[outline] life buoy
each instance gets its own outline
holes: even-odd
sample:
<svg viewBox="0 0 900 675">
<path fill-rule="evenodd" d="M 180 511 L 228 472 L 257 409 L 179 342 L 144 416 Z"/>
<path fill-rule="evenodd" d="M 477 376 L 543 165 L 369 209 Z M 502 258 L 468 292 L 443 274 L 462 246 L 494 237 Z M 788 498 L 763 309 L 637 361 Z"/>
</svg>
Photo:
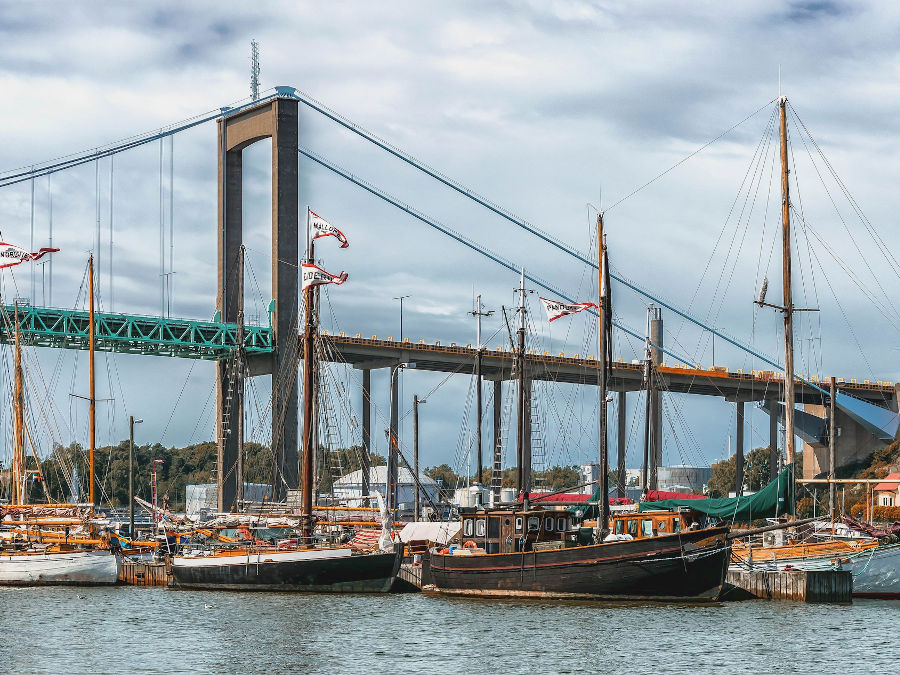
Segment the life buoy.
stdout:
<svg viewBox="0 0 900 675">
<path fill-rule="evenodd" d="M 477 548 L 477 546 L 475 542 L 471 540 L 466 540 L 463 545 L 463 548 L 469 549 L 473 549 Z"/>
</svg>

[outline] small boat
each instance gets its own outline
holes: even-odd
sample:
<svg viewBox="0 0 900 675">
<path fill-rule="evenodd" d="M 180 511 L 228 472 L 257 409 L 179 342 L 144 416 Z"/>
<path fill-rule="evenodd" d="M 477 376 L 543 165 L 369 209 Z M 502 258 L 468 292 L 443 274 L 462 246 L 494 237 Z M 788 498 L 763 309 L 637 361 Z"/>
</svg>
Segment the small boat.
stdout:
<svg viewBox="0 0 900 675">
<path fill-rule="evenodd" d="M 314 454 L 317 446 L 314 408 L 319 397 L 316 393 L 318 379 L 316 341 L 318 334 L 316 285 L 304 283 L 305 323 L 303 338 L 303 440 L 301 450 L 300 512 L 283 514 L 292 532 L 288 537 L 277 543 L 254 539 L 246 522 L 239 530 L 245 530 L 250 537 L 243 541 L 223 537 L 211 531 L 205 532 L 207 547 L 199 550 L 189 550 L 171 557 L 174 587 L 186 589 L 285 591 L 344 593 L 385 593 L 390 591 L 399 572 L 402 560 L 402 544 L 393 544 L 391 535 L 392 519 L 380 495 L 376 495 L 380 506 L 382 531 L 376 550 L 363 551 L 357 546 L 335 540 L 335 527 L 343 529 L 341 522 L 319 528 L 319 518 L 312 507 L 315 490 Z M 237 434 L 239 451 L 237 456 L 242 457 L 243 437 L 242 415 L 238 415 Z M 238 378 L 245 372 L 242 352 L 240 348 L 235 354 Z M 261 516 L 236 513 L 229 517 L 260 522 Z M 238 326 L 243 326 L 243 299 L 238 295 Z M 309 262 L 313 260 L 314 240 L 307 238 Z M 239 485 L 243 483 L 242 468 L 237 468 Z M 243 246 L 238 263 L 243 271 Z M 322 522 L 332 522 L 331 517 L 323 517 Z M 369 522 L 355 524 L 364 528 Z"/>
<path fill-rule="evenodd" d="M 121 561 L 120 557 L 110 550 L 79 550 L 75 548 L 56 546 L 49 546 L 18 551 L 4 550 L 0 553 L 0 585 L 8 586 L 63 585 L 90 586 L 95 585 L 112 585 L 117 582 Z"/>
<path fill-rule="evenodd" d="M 37 585 L 111 585 L 117 582 L 121 561 L 116 545 L 110 546 L 109 537 L 98 535 L 94 520 L 95 493 L 94 452 L 94 329 L 93 256 L 88 261 L 90 291 L 90 335 L 89 339 L 91 392 L 90 401 L 90 504 L 28 504 L 27 476 L 43 481 L 40 465 L 34 471 L 26 468 L 25 437 L 32 439 L 26 428 L 23 366 L 18 313 L 15 317 L 14 398 L 13 403 L 13 449 L 11 503 L 0 508 L 0 519 L 4 528 L 0 532 L 0 585 L 32 586 Z"/>
</svg>

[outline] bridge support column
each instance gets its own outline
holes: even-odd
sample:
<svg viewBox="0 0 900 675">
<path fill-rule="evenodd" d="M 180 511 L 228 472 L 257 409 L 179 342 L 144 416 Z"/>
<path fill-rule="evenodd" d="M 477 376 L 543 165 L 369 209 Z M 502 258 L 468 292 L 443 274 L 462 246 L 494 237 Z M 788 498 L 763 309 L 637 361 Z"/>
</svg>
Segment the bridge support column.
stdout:
<svg viewBox="0 0 900 675">
<path fill-rule="evenodd" d="M 363 369 L 362 374 L 362 434 L 361 479 L 362 495 L 369 495 L 371 490 L 370 481 L 370 472 L 371 461 L 370 457 L 371 447 L 371 369 Z M 364 500 L 363 506 L 369 507 L 370 503 L 368 498 Z"/>
<path fill-rule="evenodd" d="M 626 391 L 619 391 L 617 397 L 617 496 L 625 499 L 626 495 L 626 405 Z"/>
<path fill-rule="evenodd" d="M 658 490 L 658 469 L 662 464 L 663 457 L 661 407 L 660 393 L 658 387 L 652 387 L 650 394 L 650 421 L 651 437 L 649 465 L 649 481 L 650 489 Z M 651 347 L 651 360 L 655 369 L 662 363 L 663 331 L 663 322 L 660 308 L 651 308 L 650 341 L 655 346 Z"/>
<path fill-rule="evenodd" d="M 279 97 L 218 120 L 219 152 L 218 310 L 223 322 L 235 323 L 239 290 L 238 257 L 242 240 L 242 152 L 246 147 L 266 138 L 272 138 L 272 296 L 274 300 L 274 313 L 272 317 L 274 352 L 269 364 L 257 364 L 253 374 L 272 373 L 272 448 L 276 463 L 274 499 L 285 499 L 287 488 L 297 488 L 299 481 L 297 371 L 299 360 L 299 342 L 297 334 L 299 213 L 298 160 L 298 100 Z M 233 385 L 229 380 L 228 365 L 220 362 L 217 372 L 218 502 L 220 510 L 229 510 L 234 504 L 237 488 L 235 469 L 237 461 L 236 438 L 225 432 L 234 416 L 243 413 L 234 407 Z"/>
<path fill-rule="evenodd" d="M 736 459 L 735 466 L 736 470 L 735 485 L 735 491 L 737 496 L 743 495 L 744 475 L 744 411 L 745 402 L 740 400 L 736 402 Z"/>
</svg>

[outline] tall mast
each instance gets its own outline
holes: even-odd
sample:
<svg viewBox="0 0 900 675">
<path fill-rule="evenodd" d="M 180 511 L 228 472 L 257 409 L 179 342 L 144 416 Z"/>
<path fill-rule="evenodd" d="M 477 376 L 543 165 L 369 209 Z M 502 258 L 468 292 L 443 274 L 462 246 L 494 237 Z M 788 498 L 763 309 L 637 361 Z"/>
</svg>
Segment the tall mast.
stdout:
<svg viewBox="0 0 900 675">
<path fill-rule="evenodd" d="M 237 422 L 236 426 L 237 440 L 236 482 L 236 507 L 240 510 L 244 495 L 244 354 L 244 264 L 245 248 L 243 244 L 239 248 L 238 268 L 237 319 L 236 335 L 237 347 L 235 354 L 235 385 L 236 389 L 235 406 L 237 410 Z"/>
<path fill-rule="evenodd" d="M 608 360 L 611 356 L 611 344 L 609 332 L 610 326 L 606 323 L 611 313 L 608 272 L 608 261 L 604 239 L 602 214 L 598 214 L 597 224 L 598 234 L 598 274 L 599 310 L 598 337 L 599 359 L 599 391 L 600 399 L 599 422 L 600 497 L 598 526 L 602 537 L 606 534 L 608 526 L 609 510 L 608 462 L 607 375 L 609 364 Z"/>
<path fill-rule="evenodd" d="M 89 431 L 90 435 L 89 442 L 89 496 L 91 505 L 96 505 L 95 492 L 95 445 L 96 441 L 95 416 L 95 325 L 94 302 L 94 268 L 93 255 L 91 254 L 88 261 L 89 275 Z"/>
<path fill-rule="evenodd" d="M 646 493 L 650 486 L 650 469 L 651 407 L 652 371 L 652 355 L 650 343 L 650 321 L 652 306 L 648 311 L 647 325 L 645 343 L 644 376 L 645 398 L 644 441 L 642 470 L 641 475 L 641 484 L 642 492 Z"/>
<path fill-rule="evenodd" d="M 483 442 L 482 438 L 483 416 L 482 391 L 482 363 L 484 348 L 482 341 L 482 327 L 481 322 L 482 318 L 493 314 L 492 310 L 485 312 L 481 299 L 480 293 L 476 298 L 475 309 L 469 313 L 476 317 L 476 358 L 475 365 L 477 418 L 476 423 L 476 443 L 477 463 L 476 482 L 480 484 L 483 465 Z"/>
<path fill-rule="evenodd" d="M 531 413 L 526 410 L 528 397 L 526 393 L 527 380 L 525 370 L 525 338 L 526 316 L 524 273 L 522 268 L 519 290 L 519 327 L 517 331 L 518 341 L 518 347 L 516 357 L 518 388 L 517 417 L 517 433 L 518 485 L 519 491 L 523 496 L 523 506 L 528 509 L 528 498 L 531 488 L 531 467 L 530 444 L 526 436 L 529 427 L 525 416 Z"/>
<path fill-rule="evenodd" d="M 13 407 L 14 411 L 14 447 L 13 462 L 11 474 L 12 492 L 12 504 L 17 505 L 26 504 L 25 483 L 24 414 L 24 402 L 22 374 L 20 335 L 18 313 L 18 303 L 16 303 L 15 314 L 16 330 L 15 334 L 14 395 Z"/>
<path fill-rule="evenodd" d="M 783 293 L 784 332 L 785 352 L 785 416 L 786 462 L 791 465 L 794 460 L 794 365 L 793 342 L 793 324 L 792 319 L 794 310 L 792 300 L 790 211 L 789 188 L 789 174 L 787 150 L 786 106 L 787 98 L 782 95 L 779 100 L 780 118 L 780 136 L 782 179 L 782 193 Z"/>
<path fill-rule="evenodd" d="M 301 466 L 301 517 L 303 538 L 309 538 L 312 534 L 313 475 L 314 439 L 314 371 L 315 345 L 315 323 L 313 303 L 314 299 L 313 285 L 309 285 L 304 292 L 305 316 L 303 343 L 304 364 L 303 369 L 303 436 Z M 307 261 L 313 263 L 314 243 L 309 237 L 309 208 L 307 214 Z"/>
</svg>

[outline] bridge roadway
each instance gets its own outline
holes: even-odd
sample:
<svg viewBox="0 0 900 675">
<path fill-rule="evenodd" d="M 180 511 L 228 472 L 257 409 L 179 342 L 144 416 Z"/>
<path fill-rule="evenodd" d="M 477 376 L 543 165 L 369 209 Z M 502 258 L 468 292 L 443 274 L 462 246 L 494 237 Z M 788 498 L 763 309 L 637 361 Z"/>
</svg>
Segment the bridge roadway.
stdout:
<svg viewBox="0 0 900 675">
<path fill-rule="evenodd" d="M 97 351 L 208 360 L 222 360 L 232 354 L 237 344 L 237 325 L 218 321 L 201 321 L 109 313 L 96 313 L 95 339 Z M 407 338 L 401 343 L 394 340 L 330 334 L 326 332 L 322 336 L 328 361 L 351 364 L 358 369 L 375 369 L 405 363 L 419 370 L 472 374 L 477 350 L 470 345 L 412 342 Z M 771 371 L 728 371 L 722 367 L 704 368 L 679 364 L 663 364 L 658 367 L 664 389 L 671 392 L 722 397 L 731 401 L 747 401 L 775 399 L 783 395 L 782 379 Z M 43 347 L 86 350 L 88 346 L 89 317 L 86 311 L 28 306 L 2 305 L 0 327 L 0 343 L 12 343 L 14 336 L 15 316 L 26 344 Z M 598 362 L 591 356 L 538 353 L 530 350 L 526 359 L 527 376 L 533 380 L 588 385 L 596 384 Z M 247 325 L 244 330 L 244 345 L 253 375 L 271 372 L 272 331 L 270 326 Z M 896 409 L 895 383 L 848 380 L 838 378 L 838 386 L 841 391 L 885 408 Z M 489 380 L 510 380 L 514 355 L 508 348 L 485 348 L 482 363 L 483 376 Z M 617 361 L 613 368 L 611 388 L 617 391 L 638 391 L 642 384 L 642 365 Z M 798 381 L 796 402 L 822 404 L 822 394 L 804 383 Z"/>
</svg>

